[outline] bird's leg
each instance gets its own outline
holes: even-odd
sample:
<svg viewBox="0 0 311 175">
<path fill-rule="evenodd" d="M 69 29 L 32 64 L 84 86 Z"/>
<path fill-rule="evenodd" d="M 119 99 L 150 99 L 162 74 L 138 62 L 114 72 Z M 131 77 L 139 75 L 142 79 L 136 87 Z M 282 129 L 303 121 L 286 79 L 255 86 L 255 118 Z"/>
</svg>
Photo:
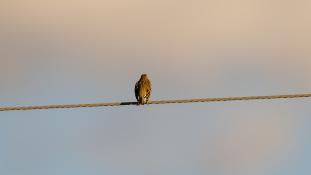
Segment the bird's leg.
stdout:
<svg viewBox="0 0 311 175">
<path fill-rule="evenodd" d="M 137 103 L 138 107 L 141 103 L 141 101 L 139 96 L 138 95 Z"/>
<path fill-rule="evenodd" d="M 146 104 L 145 98 L 142 98 L 141 104 L 144 105 Z"/>
<path fill-rule="evenodd" d="M 144 98 L 141 98 L 140 96 L 139 101 L 139 105 L 144 105 Z"/>
</svg>

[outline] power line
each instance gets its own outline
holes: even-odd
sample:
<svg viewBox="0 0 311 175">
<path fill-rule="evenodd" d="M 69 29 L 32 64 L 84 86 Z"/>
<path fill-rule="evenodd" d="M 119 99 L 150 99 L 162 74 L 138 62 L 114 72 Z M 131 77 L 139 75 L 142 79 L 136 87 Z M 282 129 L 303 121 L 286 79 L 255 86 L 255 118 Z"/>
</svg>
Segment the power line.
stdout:
<svg viewBox="0 0 311 175">
<path fill-rule="evenodd" d="M 293 94 L 291 95 L 283 95 L 261 96 L 250 96 L 236 97 L 214 98 L 191 99 L 177 100 L 167 100 L 151 101 L 146 105 L 157 104 L 165 104 L 180 103 L 184 103 L 205 102 L 221 102 L 232 101 L 253 100 L 266 100 L 279 99 L 300 98 L 304 98 L 311 97 L 311 94 Z M 0 111 L 8 111 L 27 110 L 37 110 L 48 109 L 69 108 L 76 108 L 97 107 L 105 107 L 114 106 L 133 105 L 137 105 L 137 102 L 117 102 L 113 103 L 102 103 L 84 104 L 80 104 L 58 105 L 36 106 L 27 106 L 5 107 L 0 107 Z"/>
</svg>

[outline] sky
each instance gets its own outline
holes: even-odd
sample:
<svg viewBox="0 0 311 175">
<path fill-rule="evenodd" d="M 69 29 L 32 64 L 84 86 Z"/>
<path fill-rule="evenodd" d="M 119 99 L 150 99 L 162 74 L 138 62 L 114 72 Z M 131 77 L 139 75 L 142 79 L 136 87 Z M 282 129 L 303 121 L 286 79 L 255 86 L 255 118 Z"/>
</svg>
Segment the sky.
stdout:
<svg viewBox="0 0 311 175">
<path fill-rule="evenodd" d="M 236 96 L 310 93 L 311 85 L 311 2 L 307 0 L 196 0 L 189 1 L 165 0 L 75 0 L 1 0 L 0 8 L 0 106 L 37 105 L 135 101 L 134 86 L 142 73 L 147 73 L 153 84 L 151 100 L 179 99 Z M 255 101 L 216 103 L 199 103 L 117 107 L 4 112 L 0 112 L 0 174 L 13 175 L 37 175 L 41 174 L 80 175 L 97 175 L 101 174 L 120 175 L 248 175 L 277 175 L 310 174 L 311 150 L 311 118 L 310 99 L 291 99 L 287 100 Z"/>
</svg>

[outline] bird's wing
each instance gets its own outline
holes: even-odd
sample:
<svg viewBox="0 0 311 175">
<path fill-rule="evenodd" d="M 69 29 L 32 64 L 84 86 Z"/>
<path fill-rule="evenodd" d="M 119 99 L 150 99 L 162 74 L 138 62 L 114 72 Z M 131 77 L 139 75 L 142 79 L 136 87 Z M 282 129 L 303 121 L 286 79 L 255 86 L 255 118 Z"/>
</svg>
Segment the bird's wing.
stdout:
<svg viewBox="0 0 311 175">
<path fill-rule="evenodd" d="M 138 81 L 135 85 L 135 91 L 134 89 L 135 93 L 135 96 L 138 102 L 139 98 L 138 100 L 139 96 L 139 83 Z"/>
<path fill-rule="evenodd" d="M 146 92 L 146 97 L 148 100 L 151 94 L 152 88 L 152 86 L 150 80 L 147 80 L 146 83 L 146 88 L 147 94 Z"/>
</svg>

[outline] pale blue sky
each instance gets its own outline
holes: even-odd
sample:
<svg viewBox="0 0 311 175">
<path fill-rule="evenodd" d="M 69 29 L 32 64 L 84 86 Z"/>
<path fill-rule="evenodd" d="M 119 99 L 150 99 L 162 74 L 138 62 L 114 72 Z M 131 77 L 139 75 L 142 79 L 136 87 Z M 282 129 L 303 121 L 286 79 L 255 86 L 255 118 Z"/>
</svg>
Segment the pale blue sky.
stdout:
<svg viewBox="0 0 311 175">
<path fill-rule="evenodd" d="M 68 1 L 42 1 L 30 0 L 21 2 L 17 1 L 0 2 L 0 83 L 0 106 L 65 104 L 125 101 L 135 101 L 133 87 L 141 73 L 148 73 L 153 83 L 152 100 L 257 95 L 268 95 L 294 93 L 310 93 L 311 85 L 310 32 L 310 2 L 286 1 L 282 5 L 277 1 L 242 0 L 232 1 L 192 1 L 194 2 L 124 0 L 99 2 L 95 1 L 78 1 L 73 4 Z M 292 99 L 286 100 L 182 104 L 96 108 L 4 112 L 0 112 L 0 174 L 11 175 L 37 175 L 41 174 L 80 175 L 97 175 L 101 174 L 122 175 L 190 175 L 230 175 L 234 174 L 275 175 L 310 174 L 311 150 L 311 118 L 310 99 Z"/>
</svg>

